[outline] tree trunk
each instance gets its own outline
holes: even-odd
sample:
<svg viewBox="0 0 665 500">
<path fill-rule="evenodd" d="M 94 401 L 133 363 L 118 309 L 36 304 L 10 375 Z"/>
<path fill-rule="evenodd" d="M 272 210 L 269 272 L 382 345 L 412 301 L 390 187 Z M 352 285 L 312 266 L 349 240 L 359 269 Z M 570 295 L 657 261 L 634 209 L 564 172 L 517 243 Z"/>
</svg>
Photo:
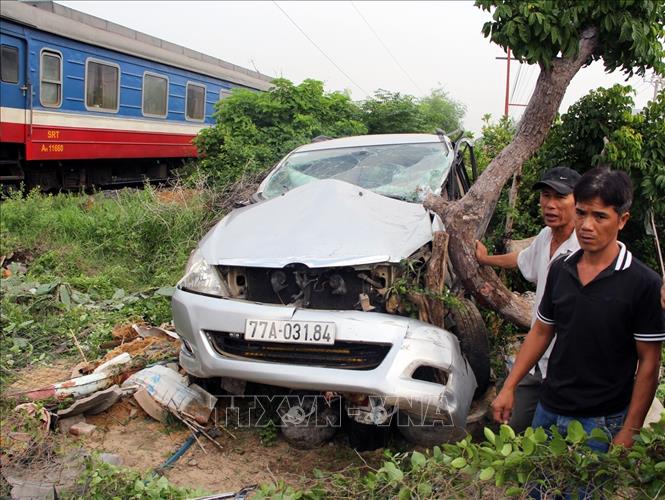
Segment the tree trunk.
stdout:
<svg viewBox="0 0 665 500">
<path fill-rule="evenodd" d="M 550 69 L 541 69 L 534 92 L 524 113 L 513 141 L 498 154 L 462 199 L 452 204 L 439 197 L 429 196 L 424 205 L 441 216 L 449 236 L 449 254 L 455 270 L 466 289 L 482 303 L 494 309 L 519 326 L 529 328 L 531 320 L 531 309 L 528 301 L 507 289 L 489 266 L 479 266 L 475 256 L 475 241 L 484 234 L 496 206 L 503 186 L 524 162 L 536 152 L 543 142 L 555 117 L 569 83 L 582 66 L 587 62 L 597 45 L 597 29 L 593 27 L 585 30 L 581 35 L 578 55 L 573 58 L 560 58 L 555 60 Z"/>
</svg>

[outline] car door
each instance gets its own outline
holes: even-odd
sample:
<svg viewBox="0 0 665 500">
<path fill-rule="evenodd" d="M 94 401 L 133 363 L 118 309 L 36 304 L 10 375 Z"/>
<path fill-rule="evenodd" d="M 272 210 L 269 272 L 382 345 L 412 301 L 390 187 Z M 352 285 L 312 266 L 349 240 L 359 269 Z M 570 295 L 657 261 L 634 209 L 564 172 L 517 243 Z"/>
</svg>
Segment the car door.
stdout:
<svg viewBox="0 0 665 500">
<path fill-rule="evenodd" d="M 26 135 L 26 129 L 28 114 L 28 90 L 26 70 L 26 45 L 25 40 L 5 33 L 0 33 L 0 104 L 1 108 L 0 143 L 25 143 Z"/>
</svg>

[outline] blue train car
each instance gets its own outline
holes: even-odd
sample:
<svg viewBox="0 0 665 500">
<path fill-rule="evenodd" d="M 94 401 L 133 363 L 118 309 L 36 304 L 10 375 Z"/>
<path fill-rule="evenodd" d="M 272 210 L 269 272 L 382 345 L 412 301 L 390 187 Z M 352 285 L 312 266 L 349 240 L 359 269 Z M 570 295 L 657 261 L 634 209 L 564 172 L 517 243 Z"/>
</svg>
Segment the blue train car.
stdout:
<svg viewBox="0 0 665 500">
<path fill-rule="evenodd" d="M 270 88 L 270 77 L 68 8 L 51 2 L 28 3 L 3 0 L 0 23 L 0 183 L 23 181 L 46 189 L 122 183 L 147 177 L 165 179 L 171 160 L 195 157 L 197 151 L 191 141 L 202 128 L 213 123 L 214 104 L 237 86 L 259 91 Z"/>
</svg>

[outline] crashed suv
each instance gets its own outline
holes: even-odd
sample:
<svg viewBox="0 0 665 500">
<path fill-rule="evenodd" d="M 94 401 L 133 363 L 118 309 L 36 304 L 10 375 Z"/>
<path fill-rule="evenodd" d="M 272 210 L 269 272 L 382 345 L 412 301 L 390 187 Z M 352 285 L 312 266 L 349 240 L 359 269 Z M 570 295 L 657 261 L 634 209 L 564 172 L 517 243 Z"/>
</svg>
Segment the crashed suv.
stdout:
<svg viewBox="0 0 665 500">
<path fill-rule="evenodd" d="M 474 392 L 486 388 L 489 375 L 486 331 L 475 306 L 466 299 L 451 299 L 444 324 L 436 326 L 425 321 L 412 300 L 432 253 L 433 234 L 443 229 L 441 220 L 421 204 L 430 192 L 451 200 L 460 197 L 470 186 L 460 147 L 443 134 L 366 135 L 321 141 L 299 147 L 284 158 L 263 181 L 251 203 L 228 214 L 204 237 L 192 254 L 172 300 L 174 324 L 183 344 L 179 362 L 191 376 L 253 382 L 283 388 L 289 394 L 320 394 L 319 407 L 330 406 L 331 394 L 339 399 L 340 411 L 361 425 L 384 425 L 397 415 L 399 429 L 414 442 L 464 427 Z M 280 414 L 285 425 L 313 412 L 316 399 L 295 409 L 292 405 Z M 314 442 L 330 437 L 319 420 Z M 449 269 L 445 288 L 455 291 L 454 275 Z M 329 415 L 324 421 L 334 428 L 339 420 Z"/>
</svg>

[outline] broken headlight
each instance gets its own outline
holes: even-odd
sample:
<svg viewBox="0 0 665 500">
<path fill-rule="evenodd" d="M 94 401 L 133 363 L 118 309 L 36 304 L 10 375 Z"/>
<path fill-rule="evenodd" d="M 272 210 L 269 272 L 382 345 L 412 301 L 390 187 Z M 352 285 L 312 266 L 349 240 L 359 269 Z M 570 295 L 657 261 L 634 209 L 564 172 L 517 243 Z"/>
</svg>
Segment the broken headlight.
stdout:
<svg viewBox="0 0 665 500">
<path fill-rule="evenodd" d="M 221 297 L 225 297 L 229 296 L 229 292 L 219 274 L 215 268 L 207 263 L 197 248 L 192 254 L 187 264 L 184 277 L 178 283 L 178 288 L 192 292 L 212 296 Z"/>
</svg>

